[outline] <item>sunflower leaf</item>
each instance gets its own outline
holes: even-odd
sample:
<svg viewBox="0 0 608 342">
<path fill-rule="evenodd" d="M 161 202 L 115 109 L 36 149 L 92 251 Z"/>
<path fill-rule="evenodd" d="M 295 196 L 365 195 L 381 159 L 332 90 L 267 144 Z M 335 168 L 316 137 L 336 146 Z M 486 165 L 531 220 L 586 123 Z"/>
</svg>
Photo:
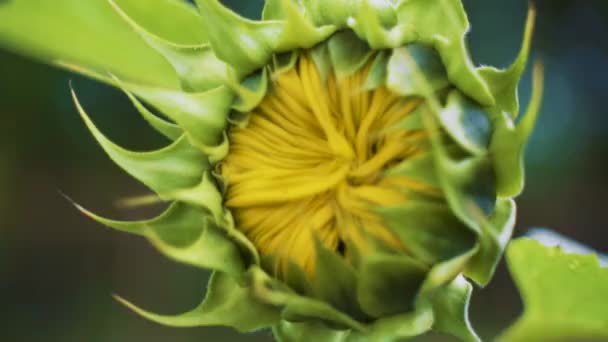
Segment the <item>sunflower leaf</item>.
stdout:
<svg viewBox="0 0 608 342">
<path fill-rule="evenodd" d="M 538 242 L 527 239 L 520 239 L 511 243 L 507 251 L 507 260 L 510 271 L 523 298 L 525 309 L 523 316 L 501 336 L 500 341 L 523 341 L 568 340 L 575 341 L 589 339 L 603 340 L 608 338 L 608 307 L 605 301 L 608 296 L 608 269 L 600 267 L 597 256 L 589 255 L 567 254 L 557 247 L 545 247 Z"/>
</svg>

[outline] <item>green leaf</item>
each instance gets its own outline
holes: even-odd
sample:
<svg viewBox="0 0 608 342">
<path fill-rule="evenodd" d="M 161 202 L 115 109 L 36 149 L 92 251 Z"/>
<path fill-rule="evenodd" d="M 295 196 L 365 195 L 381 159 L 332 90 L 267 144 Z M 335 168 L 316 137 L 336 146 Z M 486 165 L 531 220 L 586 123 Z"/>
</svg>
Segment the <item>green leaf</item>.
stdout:
<svg viewBox="0 0 608 342">
<path fill-rule="evenodd" d="M 9 49 L 48 62 L 61 62 L 82 65 L 101 72 L 111 72 L 123 79 L 163 87 L 178 88 L 179 84 L 174 70 L 166 60 L 143 41 L 112 9 L 107 0 L 40 0 L 36 1 L 11 1 L 0 7 L 0 44 Z M 179 0 L 152 0 L 143 2 L 134 0 L 120 0 L 120 4 L 128 9 L 133 16 L 156 34 L 185 43 L 206 39 L 200 25 L 200 19 L 190 6 Z M 158 18 L 171 18 L 171 20 L 158 20 Z"/>
<path fill-rule="evenodd" d="M 205 300 L 196 308 L 180 315 L 171 316 L 155 314 L 144 310 L 117 296 L 119 301 L 140 315 L 157 323 L 174 327 L 189 327 L 222 325 L 234 328 L 242 332 L 248 332 L 275 325 L 280 321 L 280 311 L 275 307 L 261 303 L 253 294 L 250 289 L 240 286 L 235 279 L 225 273 L 215 272 L 210 279 Z"/>
<path fill-rule="evenodd" d="M 463 341 L 470 342 L 476 342 L 481 341 L 474 331 L 469 321 L 468 314 L 469 303 L 473 288 L 471 284 L 467 282 L 463 276 L 459 276 L 448 285 L 443 288 L 437 290 L 433 295 L 431 300 L 435 317 L 434 329 L 440 332 L 446 333 L 457 337 Z"/>
<path fill-rule="evenodd" d="M 546 247 L 535 241 L 527 239 L 520 239 L 511 243 L 507 251 L 507 259 L 510 271 L 523 298 L 525 311 L 522 317 L 501 336 L 500 341 L 539 341 L 562 340 L 575 341 L 587 339 L 608 339 L 608 306 L 605 301 L 608 296 L 608 269 L 601 268 L 596 255 L 586 255 L 568 254 L 555 247 Z"/>
</svg>

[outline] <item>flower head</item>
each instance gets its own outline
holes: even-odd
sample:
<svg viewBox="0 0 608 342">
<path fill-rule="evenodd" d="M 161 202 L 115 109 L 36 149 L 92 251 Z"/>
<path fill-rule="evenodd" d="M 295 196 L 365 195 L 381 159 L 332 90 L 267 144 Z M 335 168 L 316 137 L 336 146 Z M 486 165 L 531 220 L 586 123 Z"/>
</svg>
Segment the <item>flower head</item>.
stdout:
<svg viewBox="0 0 608 342">
<path fill-rule="evenodd" d="M 542 85 L 540 68 L 536 68 L 535 91 L 528 113 L 515 125 L 518 116 L 517 85 L 527 61 L 534 14 L 531 10 L 522 50 L 514 64 L 505 70 L 472 65 L 463 39 L 469 28 L 462 4 L 456 0 L 305 1 L 267 0 L 262 21 L 245 20 L 213 0 L 197 0 L 205 41 L 197 45 L 176 44 L 153 34 L 118 4 L 130 2 L 107 0 L 114 10 L 152 47 L 170 63 L 181 82 L 180 89 L 169 89 L 118 77 L 64 62 L 60 64 L 123 89 L 150 125 L 172 141 L 168 147 L 152 152 L 138 153 L 125 150 L 108 140 L 94 125 L 74 95 L 79 111 L 98 142 L 115 162 L 154 191 L 160 199 L 173 203 L 159 218 L 141 222 L 121 222 L 104 219 L 81 208 L 86 214 L 113 228 L 145 236 L 166 255 L 181 262 L 214 270 L 205 301 L 191 312 L 176 316 L 159 316 L 125 303 L 149 319 L 173 326 L 226 325 L 246 331 L 272 326 L 280 341 L 314 338 L 388 340 L 414 336 L 436 329 L 470 341 L 478 339 L 466 319 L 471 286 L 464 276 L 484 286 L 489 280 L 512 232 L 515 216 L 514 198 L 523 188 L 522 153 L 538 112 Z M 170 120 L 154 115 L 147 106 L 154 107 Z M 192 16 L 190 7 L 174 4 Z"/>
</svg>

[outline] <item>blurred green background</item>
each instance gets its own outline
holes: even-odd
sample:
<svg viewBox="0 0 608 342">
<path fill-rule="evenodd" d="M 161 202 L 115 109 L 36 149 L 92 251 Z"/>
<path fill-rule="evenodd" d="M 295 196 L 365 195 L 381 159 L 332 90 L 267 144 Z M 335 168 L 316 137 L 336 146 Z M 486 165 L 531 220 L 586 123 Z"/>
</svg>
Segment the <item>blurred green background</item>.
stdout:
<svg viewBox="0 0 608 342">
<path fill-rule="evenodd" d="M 8 52 L 0 51 L 0 341 L 126 341 L 270 341 L 270 332 L 260 332 L 247 339 L 225 328 L 175 329 L 162 327 L 138 317 L 114 301 L 110 294 L 119 294 L 151 310 L 163 313 L 178 313 L 196 305 L 204 292 L 207 273 L 168 261 L 140 239 L 110 231 L 80 215 L 60 193 L 105 216 L 129 219 L 149 217 L 161 208 L 130 211 L 115 205 L 118 198 L 146 193 L 145 189 L 112 164 L 94 142 L 79 118 L 70 98 L 68 82 L 72 80 L 86 108 L 102 130 L 118 143 L 133 149 L 148 149 L 161 146 L 163 141 L 149 129 L 120 92 L 81 77 L 39 64 Z M 537 0 L 538 17 L 533 56 L 545 62 L 547 86 L 543 110 L 528 153 L 527 190 L 519 199 L 518 236 L 530 227 L 549 227 L 601 250 L 608 251 L 608 230 L 604 221 L 608 200 L 608 81 L 608 2 L 600 0 L 575 1 Z M 505 66 L 511 62 L 519 49 L 528 3 L 523 0 L 464 0 L 472 26 L 468 41 L 476 63 Z M 489 287 L 475 290 L 470 317 L 484 339 L 491 339 L 520 313 L 522 304 L 503 264 Z M 258 16 L 263 0 L 233 1 L 226 3 L 251 17 Z M 527 103 L 531 80 L 528 74 L 521 87 L 522 103 Z M 435 336 L 433 340 L 450 340 L 444 336 Z"/>
</svg>

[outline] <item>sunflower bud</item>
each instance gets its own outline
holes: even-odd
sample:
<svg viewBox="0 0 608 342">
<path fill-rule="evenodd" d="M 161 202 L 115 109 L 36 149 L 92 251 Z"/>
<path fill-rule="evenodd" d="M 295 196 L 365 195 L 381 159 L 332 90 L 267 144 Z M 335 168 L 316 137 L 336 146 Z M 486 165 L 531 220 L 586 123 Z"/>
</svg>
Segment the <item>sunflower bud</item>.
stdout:
<svg viewBox="0 0 608 342">
<path fill-rule="evenodd" d="M 438 330 L 469 341 L 479 340 L 469 325 L 466 312 L 472 287 L 467 278 L 484 286 L 490 279 L 514 228 L 515 214 L 514 198 L 523 188 L 523 150 L 535 122 L 540 103 L 542 83 L 541 67 L 536 68 L 534 93 L 527 113 L 518 121 L 517 86 L 527 62 L 534 19 L 531 9 L 521 52 L 510 68 L 474 67 L 463 40 L 469 27 L 462 4 L 456 0 L 371 1 L 267 0 L 261 21 L 251 21 L 238 16 L 215 0 L 196 1 L 207 41 L 198 45 L 180 45 L 152 34 L 113 0 L 108 0 L 116 12 L 152 47 L 172 65 L 181 82 L 181 89 L 166 89 L 108 76 L 71 65 L 65 65 L 123 89 L 150 125 L 173 142 L 164 149 L 138 154 L 115 145 L 96 128 L 74 95 L 75 102 L 87 126 L 112 160 L 155 192 L 161 200 L 173 202 L 167 211 L 156 219 L 140 222 L 121 222 L 106 219 L 80 208 L 84 213 L 112 228 L 145 236 L 163 253 L 177 261 L 214 271 L 204 302 L 190 312 L 175 317 L 152 314 L 119 299 L 145 317 L 170 326 L 228 325 L 244 332 L 272 326 L 279 341 L 390 341 Z M 154 107 L 170 120 L 156 116 L 146 106 Z"/>
</svg>

